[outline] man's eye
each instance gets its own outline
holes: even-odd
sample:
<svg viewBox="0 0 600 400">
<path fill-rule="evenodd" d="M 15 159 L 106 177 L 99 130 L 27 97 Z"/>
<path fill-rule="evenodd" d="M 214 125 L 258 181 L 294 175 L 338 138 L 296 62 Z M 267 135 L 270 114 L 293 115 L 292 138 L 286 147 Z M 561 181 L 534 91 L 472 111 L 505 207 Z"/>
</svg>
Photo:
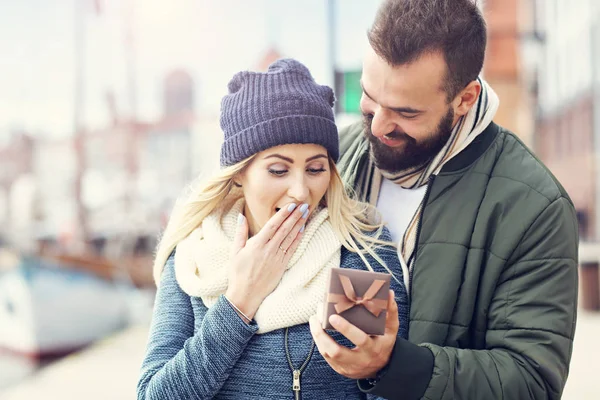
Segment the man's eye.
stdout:
<svg viewBox="0 0 600 400">
<path fill-rule="evenodd" d="M 405 114 L 401 114 L 404 119 L 410 119 L 408 120 L 414 119 L 419 115 L 417 114 L 411 114 L 407 115 Z"/>
<path fill-rule="evenodd" d="M 282 176 L 288 171 L 286 170 L 281 170 L 269 169 L 269 173 L 275 176 Z"/>
</svg>

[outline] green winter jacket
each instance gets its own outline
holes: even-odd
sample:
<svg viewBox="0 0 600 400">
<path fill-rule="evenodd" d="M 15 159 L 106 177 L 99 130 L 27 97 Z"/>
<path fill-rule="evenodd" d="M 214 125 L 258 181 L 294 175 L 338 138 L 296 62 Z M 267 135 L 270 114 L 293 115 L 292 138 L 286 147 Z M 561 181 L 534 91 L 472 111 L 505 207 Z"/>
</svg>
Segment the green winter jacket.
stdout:
<svg viewBox="0 0 600 400">
<path fill-rule="evenodd" d="M 577 266 L 578 232 L 574 207 L 566 192 L 553 176 L 514 134 L 492 123 L 473 143 L 446 164 L 440 173 L 429 181 L 417 239 L 417 257 L 411 276 L 409 341 L 398 339 L 391 360 L 373 387 L 365 381 L 358 381 L 362 390 L 391 399 L 560 399 L 567 378 L 576 322 L 578 282 Z M 362 137 L 362 125 L 358 123 L 340 131 L 341 157 L 338 167 L 347 184 L 356 186 L 368 155 L 368 144 Z"/>
</svg>

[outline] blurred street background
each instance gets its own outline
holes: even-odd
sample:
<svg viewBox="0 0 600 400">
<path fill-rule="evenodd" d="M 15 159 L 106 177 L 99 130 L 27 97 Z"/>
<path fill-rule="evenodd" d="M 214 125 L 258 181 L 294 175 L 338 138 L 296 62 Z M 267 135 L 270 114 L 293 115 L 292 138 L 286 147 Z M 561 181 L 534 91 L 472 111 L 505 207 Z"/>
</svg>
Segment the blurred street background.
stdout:
<svg viewBox="0 0 600 400">
<path fill-rule="evenodd" d="M 317 81 L 336 88 L 336 119 L 340 127 L 359 119 L 361 59 L 368 45 L 366 34 L 381 0 L 170 0 L 24 0 L 0 2 L 0 399 L 133 399 L 155 293 L 151 274 L 152 252 L 176 199 L 193 179 L 209 174 L 217 168 L 221 134 L 218 119 L 220 102 L 230 78 L 239 70 L 263 70 L 279 57 L 294 57 L 308 66 Z M 483 74 L 502 101 L 495 121 L 518 134 L 559 179 L 575 203 L 580 231 L 580 309 L 573 358 L 564 399 L 600 399 L 600 380 L 592 366 L 600 356 L 597 341 L 600 336 L 600 171 L 600 2 L 596 0 L 478 0 L 488 23 L 488 47 Z"/>
</svg>

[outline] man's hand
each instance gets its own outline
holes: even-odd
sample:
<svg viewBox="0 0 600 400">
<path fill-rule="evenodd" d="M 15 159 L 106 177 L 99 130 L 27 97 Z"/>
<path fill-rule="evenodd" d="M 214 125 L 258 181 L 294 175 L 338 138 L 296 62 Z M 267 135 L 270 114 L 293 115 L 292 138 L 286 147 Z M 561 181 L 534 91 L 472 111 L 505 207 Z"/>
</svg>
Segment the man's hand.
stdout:
<svg viewBox="0 0 600 400">
<path fill-rule="evenodd" d="M 384 336 L 370 336 L 338 315 L 331 315 L 329 321 L 334 328 L 356 345 L 355 349 L 349 349 L 336 343 L 334 339 L 322 329 L 319 319 L 316 315 L 312 316 L 309 321 L 311 333 L 320 352 L 324 358 L 335 371 L 342 375 L 352 379 L 362 379 L 372 377 L 388 363 L 395 344 L 399 327 L 398 310 L 393 291 L 390 289 Z"/>
</svg>

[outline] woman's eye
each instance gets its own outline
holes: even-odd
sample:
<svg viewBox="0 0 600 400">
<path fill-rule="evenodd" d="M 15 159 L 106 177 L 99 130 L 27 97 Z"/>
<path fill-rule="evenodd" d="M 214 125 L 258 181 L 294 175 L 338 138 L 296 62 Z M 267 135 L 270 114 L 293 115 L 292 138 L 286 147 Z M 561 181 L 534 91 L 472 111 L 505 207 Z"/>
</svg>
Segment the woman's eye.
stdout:
<svg viewBox="0 0 600 400">
<path fill-rule="evenodd" d="M 310 173 L 315 175 L 327 171 L 323 168 L 309 168 L 307 171 Z"/>
<path fill-rule="evenodd" d="M 287 170 L 281 170 L 273 169 L 269 169 L 269 173 L 275 176 L 283 176 L 286 172 L 287 174 Z"/>
</svg>

